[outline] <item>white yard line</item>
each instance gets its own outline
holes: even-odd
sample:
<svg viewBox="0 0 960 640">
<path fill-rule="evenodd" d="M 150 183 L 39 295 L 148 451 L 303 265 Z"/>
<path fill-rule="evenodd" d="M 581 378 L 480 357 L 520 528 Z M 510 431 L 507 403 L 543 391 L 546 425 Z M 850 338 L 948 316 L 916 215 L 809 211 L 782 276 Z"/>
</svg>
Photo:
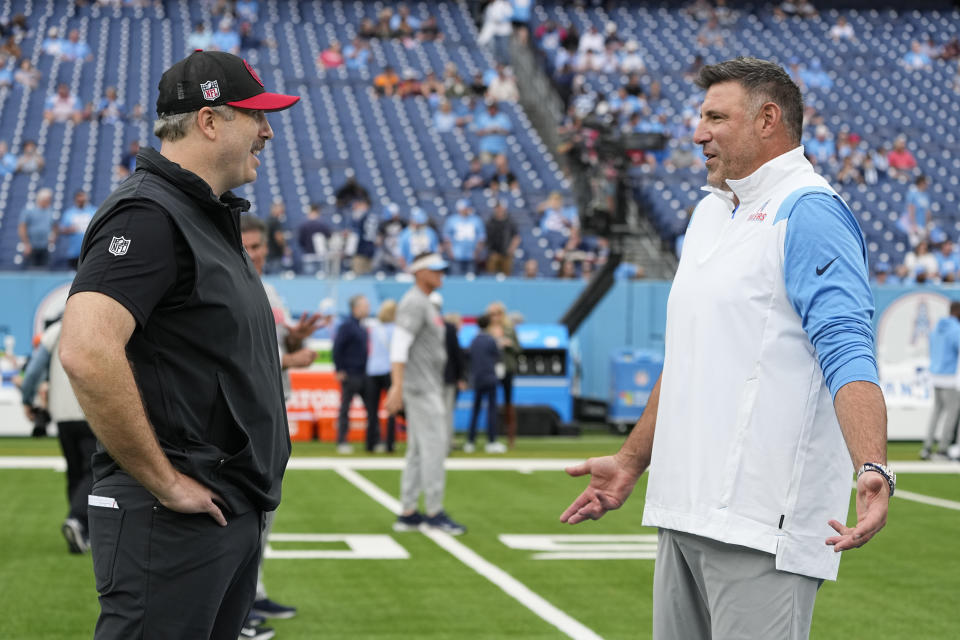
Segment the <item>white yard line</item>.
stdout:
<svg viewBox="0 0 960 640">
<path fill-rule="evenodd" d="M 421 532 L 459 560 L 478 573 L 525 606 L 538 616 L 558 629 L 569 637 L 578 640 L 599 640 L 601 636 L 560 610 L 498 567 L 489 562 L 448 534 L 424 528 Z M 362 476 L 342 460 L 340 466 L 334 467 L 337 473 L 377 502 L 395 514 L 399 514 L 402 506 L 398 500 Z"/>
<path fill-rule="evenodd" d="M 897 489 L 893 498 L 899 498 L 924 504 L 934 506 L 960 511 L 960 502 L 925 495 L 908 491 Z"/>
</svg>

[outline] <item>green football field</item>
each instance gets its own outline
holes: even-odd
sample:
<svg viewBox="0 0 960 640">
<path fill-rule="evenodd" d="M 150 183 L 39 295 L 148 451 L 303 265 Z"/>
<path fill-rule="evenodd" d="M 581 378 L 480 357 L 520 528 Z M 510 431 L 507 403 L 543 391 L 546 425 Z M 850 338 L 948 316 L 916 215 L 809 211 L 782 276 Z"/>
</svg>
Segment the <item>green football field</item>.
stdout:
<svg viewBox="0 0 960 640">
<path fill-rule="evenodd" d="M 641 527 L 644 480 L 624 508 L 600 520 L 571 527 L 558 522 L 559 515 L 587 482 L 565 476 L 562 462 L 613 452 L 622 438 L 603 434 L 580 438 L 520 439 L 516 451 L 501 457 L 455 453 L 449 461 L 447 507 L 452 516 L 469 527 L 468 534 L 455 538 L 440 533 L 392 532 L 402 456 L 334 456 L 332 444 L 296 444 L 266 563 L 266 583 L 272 598 L 300 609 L 295 619 L 274 621 L 278 639 L 355 638 L 649 638 L 655 531 Z M 960 569 L 960 465 L 913 463 L 917 444 L 891 444 L 890 457 L 899 473 L 898 497 L 893 500 L 887 527 L 863 549 L 845 553 L 838 582 L 825 583 L 817 598 L 812 638 L 870 637 L 928 639 L 958 637 L 956 615 Z M 0 443 L 0 490 L 8 516 L 0 521 L 0 579 L 4 616 L 3 638 L 90 638 L 98 610 L 90 557 L 69 555 L 58 528 L 66 510 L 63 473 L 55 469 L 56 440 L 2 439 Z"/>
</svg>

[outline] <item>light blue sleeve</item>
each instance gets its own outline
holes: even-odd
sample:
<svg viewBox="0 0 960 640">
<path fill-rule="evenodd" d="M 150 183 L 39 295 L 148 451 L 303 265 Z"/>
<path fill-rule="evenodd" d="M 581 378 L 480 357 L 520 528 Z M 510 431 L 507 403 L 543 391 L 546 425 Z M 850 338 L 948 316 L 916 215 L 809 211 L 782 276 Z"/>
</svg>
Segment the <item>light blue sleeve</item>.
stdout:
<svg viewBox="0 0 960 640">
<path fill-rule="evenodd" d="M 34 351 L 26 368 L 23 377 L 21 385 L 22 403 L 26 405 L 32 405 L 38 388 L 41 383 L 47 380 L 51 355 L 45 346 L 40 343 Z"/>
<path fill-rule="evenodd" d="M 847 383 L 860 380 L 879 383 L 874 347 L 874 334 L 871 321 L 874 310 L 873 296 L 868 280 L 867 257 L 863 235 L 853 215 L 842 201 L 826 193 L 817 192 L 803 195 L 777 213 L 777 222 L 785 218 L 787 225 L 784 250 L 784 276 L 788 298 L 801 319 L 802 325 L 816 351 L 828 387 L 833 396 Z"/>
</svg>

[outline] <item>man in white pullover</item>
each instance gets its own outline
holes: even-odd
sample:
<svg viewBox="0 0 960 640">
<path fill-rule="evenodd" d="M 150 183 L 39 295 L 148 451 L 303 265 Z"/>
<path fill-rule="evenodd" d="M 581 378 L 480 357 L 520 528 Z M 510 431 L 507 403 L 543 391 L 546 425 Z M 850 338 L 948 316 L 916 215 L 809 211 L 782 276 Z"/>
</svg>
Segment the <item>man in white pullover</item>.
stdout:
<svg viewBox="0 0 960 640">
<path fill-rule="evenodd" d="M 863 236 L 849 208 L 804 157 L 801 144 L 802 100 L 799 89 L 780 66 L 756 59 L 740 58 L 702 68 L 697 83 L 706 93 L 694 138 L 706 157 L 708 193 L 694 211 L 668 304 L 664 369 L 644 413 L 619 452 L 567 469 L 572 476 L 592 475 L 590 485 L 560 517 L 573 525 L 622 506 L 642 473 L 650 468 L 643 523 L 660 529 L 654 581 L 653 638 L 808 638 L 816 592 L 824 580 L 836 580 L 840 551 L 863 545 L 884 526 L 896 476 L 886 468 L 886 416 L 873 349 L 872 306 Z M 846 527 L 851 475 L 857 469 L 857 524 Z"/>
</svg>

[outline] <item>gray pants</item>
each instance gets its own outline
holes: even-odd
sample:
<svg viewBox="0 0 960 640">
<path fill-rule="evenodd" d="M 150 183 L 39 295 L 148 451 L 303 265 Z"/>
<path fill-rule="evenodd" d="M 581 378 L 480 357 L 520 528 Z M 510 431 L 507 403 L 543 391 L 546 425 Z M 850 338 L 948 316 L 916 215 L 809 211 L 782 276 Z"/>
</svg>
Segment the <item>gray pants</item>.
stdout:
<svg viewBox="0 0 960 640">
<path fill-rule="evenodd" d="M 407 444 L 405 464 L 401 480 L 401 499 L 403 512 L 410 512 L 417 508 L 420 492 L 424 494 L 426 514 L 433 515 L 442 510 L 445 486 L 445 473 L 444 462 L 448 452 L 448 439 L 445 407 L 441 389 L 429 392 L 418 392 L 404 391 L 404 404 L 407 423 Z"/>
<path fill-rule="evenodd" d="M 264 512 L 264 526 L 261 538 L 261 547 L 259 560 L 255 601 L 263 600 L 268 598 L 263 579 L 263 565 L 265 548 L 268 542 L 268 537 L 272 529 L 276 514 L 276 510 Z"/>
<path fill-rule="evenodd" d="M 955 438 L 958 421 L 960 417 L 960 390 L 949 388 L 934 387 L 934 405 L 927 431 L 927 435 L 923 445 L 926 450 L 930 451 L 936 437 L 937 426 L 942 422 L 941 433 L 939 440 L 938 451 L 944 454 Z"/>
<path fill-rule="evenodd" d="M 653 640 L 705 640 L 756 639 L 801 640 L 809 637 L 815 597 L 822 580 L 776 570 L 774 555 L 745 547 L 725 543 L 668 529 L 660 529 L 654 579 Z"/>
<path fill-rule="evenodd" d="M 445 420 L 447 427 L 447 431 L 448 439 L 447 443 L 448 449 L 452 448 L 454 439 L 454 415 L 458 390 L 456 384 L 445 384 L 443 392 L 443 397 L 445 408 Z"/>
</svg>

